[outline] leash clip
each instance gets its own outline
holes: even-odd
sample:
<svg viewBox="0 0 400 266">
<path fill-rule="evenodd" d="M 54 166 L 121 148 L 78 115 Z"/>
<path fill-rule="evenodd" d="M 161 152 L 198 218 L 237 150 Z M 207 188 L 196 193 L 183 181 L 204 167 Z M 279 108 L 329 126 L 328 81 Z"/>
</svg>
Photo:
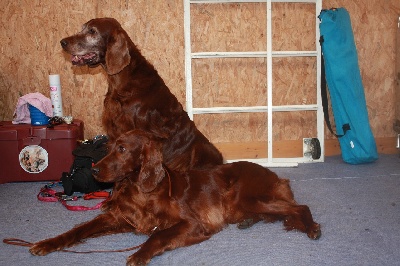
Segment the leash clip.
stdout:
<svg viewBox="0 0 400 266">
<path fill-rule="evenodd" d="M 79 198 L 75 196 L 70 196 L 63 194 L 61 194 L 61 196 L 59 198 L 64 201 L 75 201 Z"/>
</svg>

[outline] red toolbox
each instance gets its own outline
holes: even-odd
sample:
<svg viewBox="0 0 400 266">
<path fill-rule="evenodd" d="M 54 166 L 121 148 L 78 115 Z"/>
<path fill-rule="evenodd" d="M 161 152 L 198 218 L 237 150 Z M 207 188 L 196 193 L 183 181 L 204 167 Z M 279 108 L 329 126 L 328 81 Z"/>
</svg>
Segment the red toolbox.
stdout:
<svg viewBox="0 0 400 266">
<path fill-rule="evenodd" d="M 4 121 L 0 122 L 0 183 L 26 181 L 51 181 L 60 180 L 62 172 L 69 172 L 71 166 L 74 158 L 72 152 L 76 147 L 79 140 L 83 140 L 83 122 L 79 120 L 74 120 L 72 124 L 63 124 L 55 126 L 51 129 L 46 126 L 36 126 L 28 124 L 21 124 L 15 125 L 10 121 Z"/>
</svg>

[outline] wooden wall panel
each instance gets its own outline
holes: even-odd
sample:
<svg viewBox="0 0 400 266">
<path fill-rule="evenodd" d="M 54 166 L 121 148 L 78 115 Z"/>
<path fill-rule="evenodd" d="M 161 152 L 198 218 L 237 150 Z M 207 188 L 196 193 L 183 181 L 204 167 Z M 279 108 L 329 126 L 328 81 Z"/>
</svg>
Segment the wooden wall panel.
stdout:
<svg viewBox="0 0 400 266">
<path fill-rule="evenodd" d="M 91 18 L 108 16 L 118 19 L 146 57 L 152 62 L 178 99 L 184 106 L 185 96 L 184 67 L 183 1 L 169 0 L 162 1 L 148 0 L 127 1 L 107 0 L 70 1 L 6 0 L 0 2 L 0 43 L 1 47 L 0 74 L 0 120 L 11 120 L 18 97 L 27 93 L 36 91 L 48 96 L 48 74 L 60 73 L 63 92 L 64 112 L 85 121 L 85 134 L 88 138 L 104 132 L 101 123 L 102 101 L 107 88 L 105 74 L 101 68 L 73 67 L 69 61 L 69 56 L 62 52 L 59 42 L 62 38 L 80 31 L 81 25 Z M 346 7 L 351 15 L 371 124 L 375 136 L 379 138 L 395 136 L 392 126 L 394 117 L 395 59 L 395 36 L 397 19 L 400 12 L 400 0 L 377 0 L 323 0 L 323 8 Z M 263 4 L 199 5 L 191 14 L 197 22 L 193 29 L 194 51 L 212 50 L 223 51 L 248 50 L 265 50 L 265 8 Z M 198 60 L 193 66 L 199 70 L 195 77 L 195 104 L 199 106 L 221 105 L 262 105 L 266 100 L 264 59 L 248 59 L 242 63 L 234 60 L 214 61 L 210 66 Z M 303 4 L 274 4 L 273 28 L 274 32 L 274 50 L 306 50 L 316 46 L 312 32 L 315 25 L 313 8 Z M 215 143 L 265 141 L 265 114 L 242 114 L 229 117 L 225 115 L 209 115 L 195 120 L 201 130 Z M 311 73 L 315 70 L 315 61 L 308 59 L 292 60 L 274 60 L 276 71 L 273 82 L 276 86 L 274 104 L 314 102 L 315 97 L 310 88 L 317 82 Z M 283 114 L 274 120 L 279 121 L 274 129 L 274 140 L 295 140 L 315 133 L 312 117 L 288 114 Z M 212 67 L 214 76 L 202 71 Z M 326 132 L 326 138 L 331 139 L 331 135 Z M 245 77 L 235 81 L 240 75 Z"/>
<path fill-rule="evenodd" d="M 0 15 L 1 23 L 0 38 L 2 58 L 0 64 L 0 120 L 12 120 L 13 114 L 18 98 L 22 95 L 32 92 L 40 92 L 49 98 L 48 83 L 48 74 L 60 74 L 64 109 L 64 113 L 82 119 L 85 123 L 85 136 L 88 138 L 104 133 L 101 123 L 101 116 L 104 96 L 107 90 L 106 77 L 101 67 L 90 69 L 86 67 L 76 67 L 71 65 L 69 56 L 63 52 L 59 43 L 61 39 L 80 31 L 83 23 L 94 17 L 114 17 L 120 22 L 148 59 L 155 64 L 159 72 L 182 103 L 185 99 L 184 84 L 183 17 L 183 5 L 178 1 L 108 1 L 102 0 L 74 1 L 41 1 L 37 0 L 25 1 L 10 1 L 6 0 L 0 2 Z"/>
</svg>

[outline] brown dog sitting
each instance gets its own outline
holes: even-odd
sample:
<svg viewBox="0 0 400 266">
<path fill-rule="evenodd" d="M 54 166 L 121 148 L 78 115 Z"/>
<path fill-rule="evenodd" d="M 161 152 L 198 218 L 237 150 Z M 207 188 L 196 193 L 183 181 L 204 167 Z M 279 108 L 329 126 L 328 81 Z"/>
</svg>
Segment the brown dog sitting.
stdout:
<svg viewBox="0 0 400 266">
<path fill-rule="evenodd" d="M 147 61 L 122 27 L 119 22 L 112 18 L 96 18 L 85 23 L 81 32 L 61 40 L 61 45 L 65 51 L 71 55 L 71 60 L 74 65 L 87 65 L 91 67 L 101 65 L 108 75 L 108 90 L 104 102 L 104 107 L 102 117 L 103 125 L 111 143 L 122 133 L 135 129 L 141 129 L 163 138 L 163 152 L 164 163 L 171 169 L 182 171 L 189 169 L 199 169 L 223 163 L 222 155 L 217 149 L 197 128 L 176 98 L 171 92 L 152 64 Z"/>
<path fill-rule="evenodd" d="M 33 255 L 45 255 L 51 252 L 64 249 L 80 242 L 86 238 L 114 233 L 133 232 L 149 235 L 148 239 L 139 250 L 128 258 L 127 265 L 145 265 L 155 256 L 169 250 L 202 242 L 221 230 L 228 224 L 248 222 L 252 223 L 260 221 L 272 222 L 278 220 L 283 220 L 286 229 L 303 231 L 312 239 L 318 239 L 321 234 L 320 227 L 313 219 L 309 209 L 306 205 L 299 205 L 295 202 L 288 180 L 279 178 L 275 173 L 259 165 L 248 162 L 238 162 L 222 165 L 206 170 L 191 170 L 187 172 L 178 172 L 170 170 L 162 163 L 162 142 L 149 133 L 134 129 L 118 138 L 110 153 L 93 167 L 93 172 L 99 182 L 116 182 L 112 197 L 103 207 L 104 213 L 92 220 L 56 237 L 36 243 L 29 249 Z"/>
</svg>

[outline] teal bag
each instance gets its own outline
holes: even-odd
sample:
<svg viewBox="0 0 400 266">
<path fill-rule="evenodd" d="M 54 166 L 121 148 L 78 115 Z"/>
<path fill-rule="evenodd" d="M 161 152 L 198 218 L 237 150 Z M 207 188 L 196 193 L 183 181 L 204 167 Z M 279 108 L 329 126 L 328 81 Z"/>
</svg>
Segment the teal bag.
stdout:
<svg viewBox="0 0 400 266">
<path fill-rule="evenodd" d="M 326 83 L 328 86 L 336 128 L 337 133 L 335 134 L 338 138 L 340 144 L 343 160 L 348 163 L 353 164 L 369 163 L 378 159 L 378 155 L 375 140 L 370 127 L 363 86 L 358 63 L 358 57 L 356 48 L 349 14 L 346 9 L 342 8 L 327 10 L 322 10 L 319 17 L 320 21 L 321 46 L 323 55 L 321 88 L 326 124 L 333 134 L 333 131 L 330 126 L 327 104 Z"/>
</svg>

